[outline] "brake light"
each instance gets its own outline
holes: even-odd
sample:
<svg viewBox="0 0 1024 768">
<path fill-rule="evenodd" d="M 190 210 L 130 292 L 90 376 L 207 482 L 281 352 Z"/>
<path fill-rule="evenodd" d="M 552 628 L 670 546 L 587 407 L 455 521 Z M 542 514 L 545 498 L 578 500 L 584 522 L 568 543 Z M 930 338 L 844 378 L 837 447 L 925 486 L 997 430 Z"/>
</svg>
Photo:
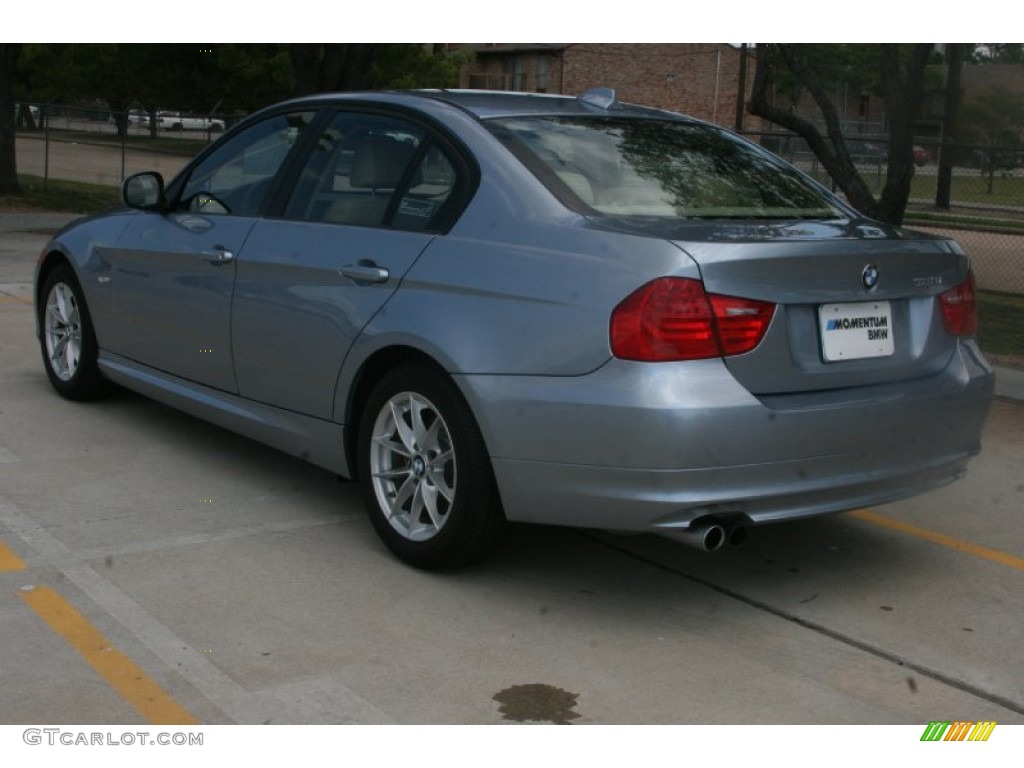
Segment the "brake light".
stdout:
<svg viewBox="0 0 1024 768">
<path fill-rule="evenodd" d="M 943 293 L 937 297 L 946 330 L 952 335 L 959 336 L 976 334 L 978 327 L 978 318 L 975 287 L 975 280 L 973 272 L 969 271 L 966 281 Z"/>
<path fill-rule="evenodd" d="M 610 325 L 610 341 L 613 354 L 622 359 L 653 362 L 691 360 L 741 354 L 752 350 L 760 343 L 774 314 L 775 307 L 773 303 L 706 293 L 702 282 L 694 279 L 667 277 L 657 279 L 640 287 L 618 305 L 612 313 Z"/>
</svg>

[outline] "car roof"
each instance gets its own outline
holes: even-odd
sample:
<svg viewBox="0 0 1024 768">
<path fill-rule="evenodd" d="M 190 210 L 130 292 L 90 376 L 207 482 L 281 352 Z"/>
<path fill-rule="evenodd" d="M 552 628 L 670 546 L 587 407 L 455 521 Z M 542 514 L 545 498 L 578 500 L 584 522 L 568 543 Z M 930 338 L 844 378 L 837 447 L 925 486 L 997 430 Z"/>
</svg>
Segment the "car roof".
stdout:
<svg viewBox="0 0 1024 768">
<path fill-rule="evenodd" d="M 497 117 L 539 115 L 579 115 L 612 114 L 624 116 L 639 116 L 682 117 L 648 107 L 619 103 L 612 89 L 592 89 L 578 96 L 495 91 L 447 89 L 443 90 L 413 92 L 460 107 L 482 119 Z"/>
<path fill-rule="evenodd" d="M 570 116 L 611 115 L 625 117 L 642 117 L 700 122 L 679 114 L 653 108 L 619 102 L 610 88 L 595 88 L 578 96 L 532 93 L 462 89 L 433 89 L 394 91 L 373 91 L 317 94 L 285 102 L 290 106 L 306 103 L 313 105 L 349 102 L 380 102 L 411 106 L 422 105 L 424 101 L 442 102 L 465 111 L 480 119 L 504 117 L 547 115 Z"/>
</svg>

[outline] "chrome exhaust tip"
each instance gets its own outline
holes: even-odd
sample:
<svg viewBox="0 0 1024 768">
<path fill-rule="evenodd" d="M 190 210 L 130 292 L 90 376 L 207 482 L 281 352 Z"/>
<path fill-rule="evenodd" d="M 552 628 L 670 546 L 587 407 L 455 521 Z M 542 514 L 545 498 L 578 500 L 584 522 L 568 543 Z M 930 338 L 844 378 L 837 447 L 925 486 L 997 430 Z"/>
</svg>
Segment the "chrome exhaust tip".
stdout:
<svg viewBox="0 0 1024 768">
<path fill-rule="evenodd" d="M 674 531 L 667 535 L 672 538 L 690 546 L 700 549 L 706 552 L 713 552 L 718 550 L 727 542 L 726 530 L 722 525 L 714 523 L 695 524 L 688 529 L 679 531 Z"/>
</svg>

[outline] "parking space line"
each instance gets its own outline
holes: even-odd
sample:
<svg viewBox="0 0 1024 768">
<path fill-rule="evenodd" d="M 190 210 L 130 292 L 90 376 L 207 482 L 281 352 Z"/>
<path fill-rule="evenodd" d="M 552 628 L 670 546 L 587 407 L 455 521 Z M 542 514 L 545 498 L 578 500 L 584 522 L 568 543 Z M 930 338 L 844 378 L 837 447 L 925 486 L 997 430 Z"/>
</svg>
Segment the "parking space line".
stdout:
<svg viewBox="0 0 1024 768">
<path fill-rule="evenodd" d="M 126 593 L 79 558 L 78 554 L 0 494 L 0 521 L 43 561 L 53 561 L 63 576 L 80 589 L 94 603 L 165 664 L 222 711 L 228 719 L 241 723 L 267 722 L 278 715 L 280 707 L 273 699 L 255 696 L 209 660 L 208 655 L 197 651 L 154 617 Z"/>
<path fill-rule="evenodd" d="M 70 646 L 81 655 L 92 668 L 151 724 L 164 725 L 195 725 L 200 721 L 176 702 L 151 678 L 127 656 L 119 650 L 97 629 L 57 592 L 45 585 L 21 591 L 22 598 L 43 621 Z"/>
<path fill-rule="evenodd" d="M 0 572 L 8 572 L 25 570 L 27 565 L 0 539 Z"/>
<path fill-rule="evenodd" d="M 861 509 L 849 513 L 855 518 L 895 531 L 903 533 L 943 546 L 1019 570 L 1024 571 L 1024 559 L 1001 551 L 970 543 L 951 536 L 926 529 L 883 516 L 868 510 Z"/>
</svg>

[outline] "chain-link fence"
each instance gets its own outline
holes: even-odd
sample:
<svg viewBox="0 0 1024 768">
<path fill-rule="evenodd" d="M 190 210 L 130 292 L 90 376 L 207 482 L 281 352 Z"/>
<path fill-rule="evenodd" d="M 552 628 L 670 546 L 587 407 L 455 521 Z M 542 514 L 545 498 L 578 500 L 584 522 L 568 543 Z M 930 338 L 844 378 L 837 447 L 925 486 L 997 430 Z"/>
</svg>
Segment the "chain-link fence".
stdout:
<svg viewBox="0 0 1024 768">
<path fill-rule="evenodd" d="M 1024 295 L 1024 149 L 975 145 L 952 146 L 953 166 L 949 208 L 936 207 L 939 146 L 934 140 L 921 140 L 914 147 L 915 173 L 904 224 L 914 228 L 953 236 L 970 254 L 980 288 Z M 862 178 L 875 194 L 879 195 L 886 181 L 888 137 L 859 134 L 847 139 L 847 146 Z M 773 132 L 747 135 L 835 190 L 834 184 L 804 140 L 793 134 Z"/>
<path fill-rule="evenodd" d="M 238 120 L 238 116 L 214 115 L 197 115 L 175 111 L 160 110 L 154 113 L 142 110 L 118 112 L 100 107 L 48 104 L 44 105 L 18 105 L 16 115 L 17 137 L 16 144 L 18 173 L 41 177 L 46 184 L 50 178 L 114 186 L 133 172 L 155 170 L 172 177 L 202 148 Z"/>
</svg>

